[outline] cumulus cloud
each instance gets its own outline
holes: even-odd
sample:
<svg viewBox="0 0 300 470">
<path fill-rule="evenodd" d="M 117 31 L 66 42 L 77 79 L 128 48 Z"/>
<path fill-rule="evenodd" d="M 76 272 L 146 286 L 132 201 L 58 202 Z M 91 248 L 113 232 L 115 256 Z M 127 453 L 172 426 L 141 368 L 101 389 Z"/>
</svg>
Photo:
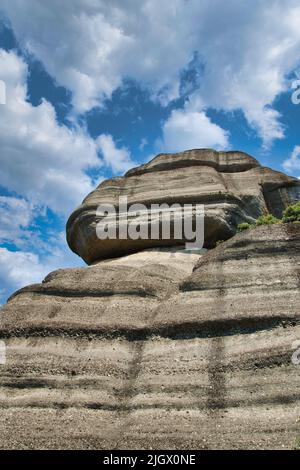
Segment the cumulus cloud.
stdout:
<svg viewBox="0 0 300 470">
<path fill-rule="evenodd" d="M 284 161 L 283 164 L 284 169 L 289 172 L 300 171 L 300 146 L 295 146 L 289 158 Z"/>
<path fill-rule="evenodd" d="M 24 285 L 34 283 L 46 276 L 48 267 L 40 265 L 38 256 L 29 252 L 21 252 L 19 251 L 13 252 L 5 248 L 0 248 L 0 281 L 2 289 L 9 288 L 7 287 L 16 289 L 21 287 Z"/>
<path fill-rule="evenodd" d="M 68 214 L 92 188 L 91 180 L 85 172 L 88 168 L 101 166 L 101 162 L 98 157 L 96 144 L 86 133 L 82 128 L 71 129 L 57 123 L 55 111 L 51 104 L 44 100 L 39 106 L 32 106 L 27 100 L 27 80 L 28 70 L 24 60 L 12 52 L 7 52 L 0 48 L 0 63 L 1 77 L 6 84 L 7 102 L 1 108 L 0 133 L 1 152 L 0 157 L 0 184 L 24 197 L 33 204 L 48 207 L 61 214 Z"/>
<path fill-rule="evenodd" d="M 229 147 L 228 134 L 224 129 L 213 123 L 203 112 L 190 111 L 185 109 L 183 110 L 173 110 L 170 116 L 163 125 L 163 138 L 159 145 L 163 151 L 174 152 L 182 151 L 187 149 L 200 148 L 210 148 L 223 149 Z"/>
<path fill-rule="evenodd" d="M 14 243 L 24 234 L 23 232 L 30 224 L 32 220 L 33 216 L 32 205 L 25 200 L 21 198 L 2 196 L 0 196 L 0 219 L 1 223 L 0 228 L 0 243 L 11 242 L 13 241 Z"/>
<path fill-rule="evenodd" d="M 6 301 L 7 297 L 12 294 L 15 290 L 29 284 L 41 282 L 48 273 L 54 270 L 65 267 L 83 266 L 84 262 L 70 251 L 66 249 L 65 234 L 62 232 L 54 232 L 48 236 L 47 243 L 43 243 L 38 237 L 36 245 L 40 245 L 38 251 L 33 252 L 32 246 L 35 242 L 35 238 L 26 242 L 22 250 L 11 250 L 6 247 L 0 247 L 0 304 Z"/>
<path fill-rule="evenodd" d="M 104 97 L 110 97 L 113 91 L 121 84 L 124 77 L 131 76 L 138 80 L 142 80 L 150 84 L 154 94 L 159 95 L 162 99 L 175 97 L 178 93 L 178 60 L 181 55 L 180 64 L 184 65 L 188 59 L 190 52 L 183 48 L 177 51 L 177 58 L 168 54 L 172 42 L 176 41 L 177 32 L 172 30 L 174 22 L 178 20 L 177 4 L 181 6 L 177 0 L 171 8 L 166 2 L 148 1 L 142 3 L 134 0 L 126 3 L 114 0 L 110 1 L 78 0 L 65 3 L 62 9 L 60 1 L 42 2 L 38 0 L 29 0 L 25 8 L 23 1 L 15 0 L 13 8 L 10 2 L 4 0 L 2 8 L 12 23 L 13 28 L 24 47 L 42 61 L 50 74 L 56 78 L 58 82 L 73 91 L 74 97 L 73 103 L 78 112 L 83 112 L 100 103 Z M 168 35 L 165 42 L 161 42 L 158 47 L 158 38 L 161 33 Z M 165 71 L 161 66 L 163 61 L 165 65 Z"/>
<path fill-rule="evenodd" d="M 250 123 L 268 146 L 275 139 L 282 138 L 284 131 L 280 123 L 280 116 L 271 106 L 276 96 L 287 89 L 286 75 L 299 65 L 300 52 L 300 33 L 299 24 L 300 6 L 298 0 L 288 0 L 284 2 L 254 0 L 250 2 L 211 0 L 175 0 L 170 3 L 153 0 L 124 2 L 120 0 L 76 0 L 66 3 L 61 9 L 61 1 L 41 2 L 37 0 L 2 0 L 2 6 L 24 48 L 41 60 L 50 74 L 61 84 L 73 91 L 73 102 L 77 112 L 84 112 L 101 103 L 104 97 L 110 97 L 125 77 L 130 77 L 149 87 L 153 97 L 165 104 L 180 95 L 180 73 L 196 51 L 203 67 L 203 71 L 196 95 L 200 96 L 204 106 L 227 110 L 241 109 Z"/>
<path fill-rule="evenodd" d="M 105 163 L 110 166 L 115 173 L 122 173 L 127 170 L 131 167 L 135 165 L 131 158 L 129 150 L 125 147 L 117 148 L 112 136 L 109 134 L 101 134 L 96 140 L 97 146 L 103 157 Z"/>
</svg>

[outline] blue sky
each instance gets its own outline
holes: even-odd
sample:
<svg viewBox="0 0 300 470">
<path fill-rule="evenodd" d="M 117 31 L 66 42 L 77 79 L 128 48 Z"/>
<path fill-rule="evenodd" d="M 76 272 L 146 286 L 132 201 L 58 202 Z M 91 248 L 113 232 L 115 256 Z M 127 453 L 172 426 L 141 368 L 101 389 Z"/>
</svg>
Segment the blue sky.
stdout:
<svg viewBox="0 0 300 470">
<path fill-rule="evenodd" d="M 263 164 L 300 178 L 300 143 L 299 128 L 300 106 L 292 103 L 292 83 L 300 77 L 300 6 L 298 0 L 250 0 L 243 2 L 236 0 L 175 0 L 171 2 L 127 0 L 75 0 L 65 3 L 62 10 L 60 1 L 45 2 L 41 0 L 2 0 L 0 10 L 0 79 L 6 84 L 6 104 L 0 104 L 0 304 L 16 289 L 29 283 L 40 282 L 49 271 L 62 267 L 83 265 L 82 260 L 68 250 L 65 240 L 65 224 L 69 214 L 102 179 L 122 174 L 131 167 L 145 162 L 159 152 L 174 152 L 193 148 L 240 149 L 256 157 Z"/>
</svg>

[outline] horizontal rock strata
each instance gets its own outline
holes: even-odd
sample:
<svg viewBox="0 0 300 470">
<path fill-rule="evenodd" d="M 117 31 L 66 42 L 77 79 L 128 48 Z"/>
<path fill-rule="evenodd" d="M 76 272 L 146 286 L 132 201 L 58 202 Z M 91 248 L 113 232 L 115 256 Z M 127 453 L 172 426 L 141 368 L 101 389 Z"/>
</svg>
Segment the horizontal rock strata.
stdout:
<svg viewBox="0 0 300 470">
<path fill-rule="evenodd" d="M 153 247 L 180 245 L 185 242 L 184 235 L 181 239 L 168 238 L 163 240 L 161 235 L 158 239 L 149 238 L 145 240 L 117 239 L 100 240 L 96 233 L 96 226 L 103 218 L 97 213 L 97 208 L 102 204 L 113 204 L 119 211 L 119 197 L 124 196 L 128 197 L 128 205 L 143 203 L 148 209 L 153 204 L 204 204 L 205 212 L 205 247 L 213 247 L 218 240 L 226 240 L 235 234 L 237 225 L 245 221 L 252 222 L 260 215 L 270 212 L 279 217 L 286 206 L 300 198 L 300 183 L 297 179 L 261 166 L 253 157 L 241 152 L 219 152 L 203 149 L 188 151 L 176 154 L 161 154 L 147 164 L 131 170 L 124 176 L 105 181 L 99 185 L 97 189 L 87 196 L 80 207 L 76 209 L 70 217 L 67 226 L 67 237 L 70 248 L 89 264 L 101 259 L 121 256 Z M 160 218 L 157 214 L 135 216 L 136 222 L 150 229 L 151 222 L 159 226 Z M 120 226 L 119 221 L 108 223 L 118 231 Z M 135 217 L 130 217 L 134 223 Z"/>
<path fill-rule="evenodd" d="M 17 292 L 1 310 L 0 336 L 7 346 L 7 363 L 0 366 L 0 448 L 14 448 L 151 449 L 294 448 L 299 438 L 300 367 L 291 361 L 300 332 L 299 284 L 300 280 L 300 223 L 259 227 L 239 234 L 210 251 L 192 255 L 179 248 L 151 249 L 112 260 L 101 261 L 87 268 L 60 270 L 50 274 L 42 284 L 30 286 Z M 259 171 L 256 166 L 245 171 Z"/>
</svg>

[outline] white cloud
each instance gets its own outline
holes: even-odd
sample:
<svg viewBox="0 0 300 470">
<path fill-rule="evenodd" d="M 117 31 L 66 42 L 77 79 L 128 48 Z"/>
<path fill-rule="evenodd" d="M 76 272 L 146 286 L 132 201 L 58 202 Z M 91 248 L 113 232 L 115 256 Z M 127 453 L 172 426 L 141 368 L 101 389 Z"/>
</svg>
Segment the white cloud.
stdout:
<svg viewBox="0 0 300 470">
<path fill-rule="evenodd" d="M 37 0 L 2 0 L 2 7 L 12 22 L 14 30 L 24 47 L 41 60 L 49 72 L 58 82 L 73 91 L 73 101 L 77 111 L 83 112 L 102 102 L 103 97 L 111 95 L 125 77 L 131 77 L 149 87 L 154 97 L 165 103 L 179 95 L 180 72 L 187 64 L 196 50 L 204 68 L 197 93 L 201 98 L 204 106 L 227 110 L 241 109 L 249 122 L 268 145 L 276 138 L 282 138 L 284 130 L 280 124 L 280 115 L 270 107 L 276 96 L 287 89 L 286 75 L 299 65 L 300 51 L 300 30 L 299 26 L 300 6 L 298 0 L 287 0 L 281 3 L 276 0 L 243 2 L 239 0 L 215 0 L 174 0 L 168 3 L 157 0 L 133 0 L 126 2 L 119 0 L 74 0 L 61 6 L 61 1 L 41 2 Z"/>
<path fill-rule="evenodd" d="M 11 251 L 5 248 L 0 248 L 0 282 L 2 286 L 6 287 L 8 286 L 16 289 L 28 284 L 34 283 L 46 276 L 48 267 L 40 264 L 38 256 L 29 252 Z"/>
<path fill-rule="evenodd" d="M 71 130 L 57 123 L 54 109 L 46 100 L 34 108 L 27 100 L 27 84 L 28 69 L 24 61 L 14 52 L 6 52 L 0 48 L 0 67 L 1 79 L 6 83 L 6 104 L 0 107 L 0 184 L 20 196 L 0 196 L 0 243 L 14 244 L 15 250 L 10 250 L 5 247 L 0 248 L 0 276 L 1 294 L 3 302 L 12 291 L 29 283 L 40 282 L 49 271 L 61 267 L 81 264 L 80 259 L 67 250 L 64 234 L 53 232 L 45 227 L 43 235 L 36 223 L 36 217 L 44 214 L 42 207 L 48 207 L 58 214 L 68 214 L 92 188 L 92 182 L 85 172 L 88 168 L 99 167 L 102 163 L 98 157 L 96 144 L 82 129 L 76 128 Z"/>
<path fill-rule="evenodd" d="M 118 148 L 117 147 L 111 135 L 109 134 L 101 134 L 96 140 L 98 148 L 101 153 L 106 164 L 110 166 L 115 173 L 120 173 L 124 172 L 130 168 L 135 165 L 131 158 L 130 153 L 128 149 L 124 147 Z"/>
<path fill-rule="evenodd" d="M 162 151 L 175 152 L 182 151 L 187 149 L 202 148 L 210 148 L 223 149 L 229 147 L 228 138 L 228 133 L 220 127 L 215 124 L 206 116 L 204 112 L 190 111 L 185 109 L 183 110 L 173 110 L 170 116 L 163 126 L 163 139 L 160 145 Z"/>
<path fill-rule="evenodd" d="M 62 9 L 60 0 L 53 0 L 47 3 L 36 0 L 28 0 L 25 10 L 23 1 L 15 0 L 12 8 L 11 2 L 3 0 L 2 6 L 12 23 L 13 27 L 24 47 L 42 61 L 51 75 L 55 77 L 59 83 L 73 91 L 75 108 L 79 112 L 84 112 L 102 101 L 104 96 L 111 96 L 112 92 L 121 84 L 124 77 L 129 76 L 149 83 L 155 95 L 159 89 L 161 98 L 178 96 L 178 60 L 181 55 L 180 63 L 183 67 L 191 53 L 184 48 L 177 52 L 177 57 L 168 54 L 172 43 L 176 41 L 177 32 L 172 30 L 174 21 L 177 21 L 177 3 L 180 8 L 182 1 L 174 0 L 174 7 L 169 8 L 166 2 L 148 1 L 142 3 L 135 1 L 129 2 L 97 0 L 75 0 L 65 3 Z M 166 41 L 157 47 L 159 34 L 167 35 Z M 160 66 L 164 61 L 165 69 Z"/>
<path fill-rule="evenodd" d="M 142 138 L 140 143 L 139 148 L 142 152 L 144 149 L 148 144 L 148 140 L 146 138 Z"/>
<path fill-rule="evenodd" d="M 0 196 L 0 219 L 1 223 L 0 228 L 0 244 L 7 241 L 12 242 L 10 241 L 16 242 L 22 235 L 22 229 L 26 229 L 31 222 L 33 217 L 32 206 L 26 200 L 14 197 Z"/>
<path fill-rule="evenodd" d="M 0 48 L 0 64 L 1 78 L 6 82 L 7 100 L 6 105 L 1 106 L 0 135 L 1 152 L 0 157 L 0 184 L 24 197 L 34 205 L 47 206 L 60 214 L 68 214 L 92 188 L 91 179 L 86 175 L 85 170 L 91 167 L 99 167 L 101 162 L 97 155 L 97 148 L 95 142 L 81 129 L 77 128 L 72 130 L 57 123 L 55 112 L 51 104 L 46 101 L 35 107 L 26 101 L 27 89 L 26 83 L 28 71 L 25 62 L 13 52 L 7 52 Z"/>
<path fill-rule="evenodd" d="M 284 161 L 283 164 L 284 169 L 289 172 L 293 172 L 299 170 L 300 172 L 300 146 L 295 146 L 289 158 Z"/>
<path fill-rule="evenodd" d="M 30 250 L 14 251 L 10 250 L 5 247 L 0 247 L 0 303 L 5 302 L 8 296 L 17 289 L 29 284 L 41 282 L 48 273 L 59 268 L 79 266 L 83 266 L 83 261 L 70 251 L 66 249 L 65 233 L 53 233 L 48 239 L 46 244 L 40 249 L 40 253 L 35 253 Z M 42 244 L 41 240 L 37 240 L 38 243 Z"/>
</svg>

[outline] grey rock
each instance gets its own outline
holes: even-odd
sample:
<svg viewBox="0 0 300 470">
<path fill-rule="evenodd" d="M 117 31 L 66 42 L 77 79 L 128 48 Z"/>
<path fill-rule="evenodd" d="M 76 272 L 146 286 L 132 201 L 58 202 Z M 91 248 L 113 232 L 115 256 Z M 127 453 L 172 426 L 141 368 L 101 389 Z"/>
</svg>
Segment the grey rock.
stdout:
<svg viewBox="0 0 300 470">
<path fill-rule="evenodd" d="M 42 284 L 28 287 L 17 292 L 1 311 L 1 336 L 7 344 L 7 364 L 1 367 L 0 388 L 0 448 L 156 449 L 259 449 L 294 448 L 299 436 L 299 395 L 300 377 L 297 366 L 291 360 L 300 332 L 299 272 L 300 264 L 300 224 L 258 227 L 239 234 L 215 248 L 199 256 L 180 249 L 150 249 L 118 259 L 100 262 L 88 268 L 60 270 L 50 274 Z"/>
<path fill-rule="evenodd" d="M 124 239 L 114 239 L 100 240 L 96 233 L 96 226 L 102 219 L 96 212 L 99 204 L 113 204 L 118 211 L 119 196 L 128 196 L 128 205 L 142 203 L 149 207 L 153 204 L 205 204 L 205 247 L 213 247 L 217 240 L 226 240 L 235 234 L 237 225 L 243 221 L 251 222 L 268 211 L 279 217 L 286 206 L 300 198 L 300 183 L 297 179 L 261 166 L 253 157 L 241 152 L 219 152 L 203 149 L 188 151 L 176 154 L 165 154 L 159 155 L 147 164 L 131 170 L 123 177 L 114 178 L 100 184 L 97 189 L 87 196 L 80 207 L 76 209 L 70 217 L 67 226 L 67 238 L 70 248 L 89 264 L 101 259 L 116 257 L 153 247 L 181 245 L 187 240 L 183 237 L 177 240 L 171 238 L 154 240 L 153 238 L 136 240 Z M 138 222 L 150 229 L 150 224 L 157 220 L 153 214 L 150 218 L 141 215 Z M 119 224 L 111 223 L 119 229 Z"/>
<path fill-rule="evenodd" d="M 225 228 L 245 218 L 249 220 L 268 209 L 277 214 L 298 195 L 299 183 L 294 179 L 260 166 L 256 160 L 240 152 L 225 153 L 204 150 L 186 152 L 172 156 L 159 156 L 148 164 L 132 170 L 124 177 L 104 182 L 71 217 L 68 226 L 68 238 L 73 248 L 92 265 L 85 268 L 61 269 L 49 274 L 42 283 L 25 287 L 14 294 L 0 311 L 0 338 L 6 345 L 6 363 L 0 366 L 0 449 L 291 449 L 297 445 L 300 433 L 299 412 L 300 365 L 292 361 L 300 336 L 300 223 L 257 227 L 235 235 L 215 248 L 195 253 L 187 252 L 179 241 L 169 240 L 169 247 L 121 244 L 121 257 L 110 258 L 117 253 L 110 247 L 93 241 L 92 235 L 96 221 L 93 207 L 101 201 L 116 201 L 119 192 L 127 193 L 133 201 L 204 201 L 210 218 L 210 236 L 219 239 L 235 232 Z"/>
</svg>

